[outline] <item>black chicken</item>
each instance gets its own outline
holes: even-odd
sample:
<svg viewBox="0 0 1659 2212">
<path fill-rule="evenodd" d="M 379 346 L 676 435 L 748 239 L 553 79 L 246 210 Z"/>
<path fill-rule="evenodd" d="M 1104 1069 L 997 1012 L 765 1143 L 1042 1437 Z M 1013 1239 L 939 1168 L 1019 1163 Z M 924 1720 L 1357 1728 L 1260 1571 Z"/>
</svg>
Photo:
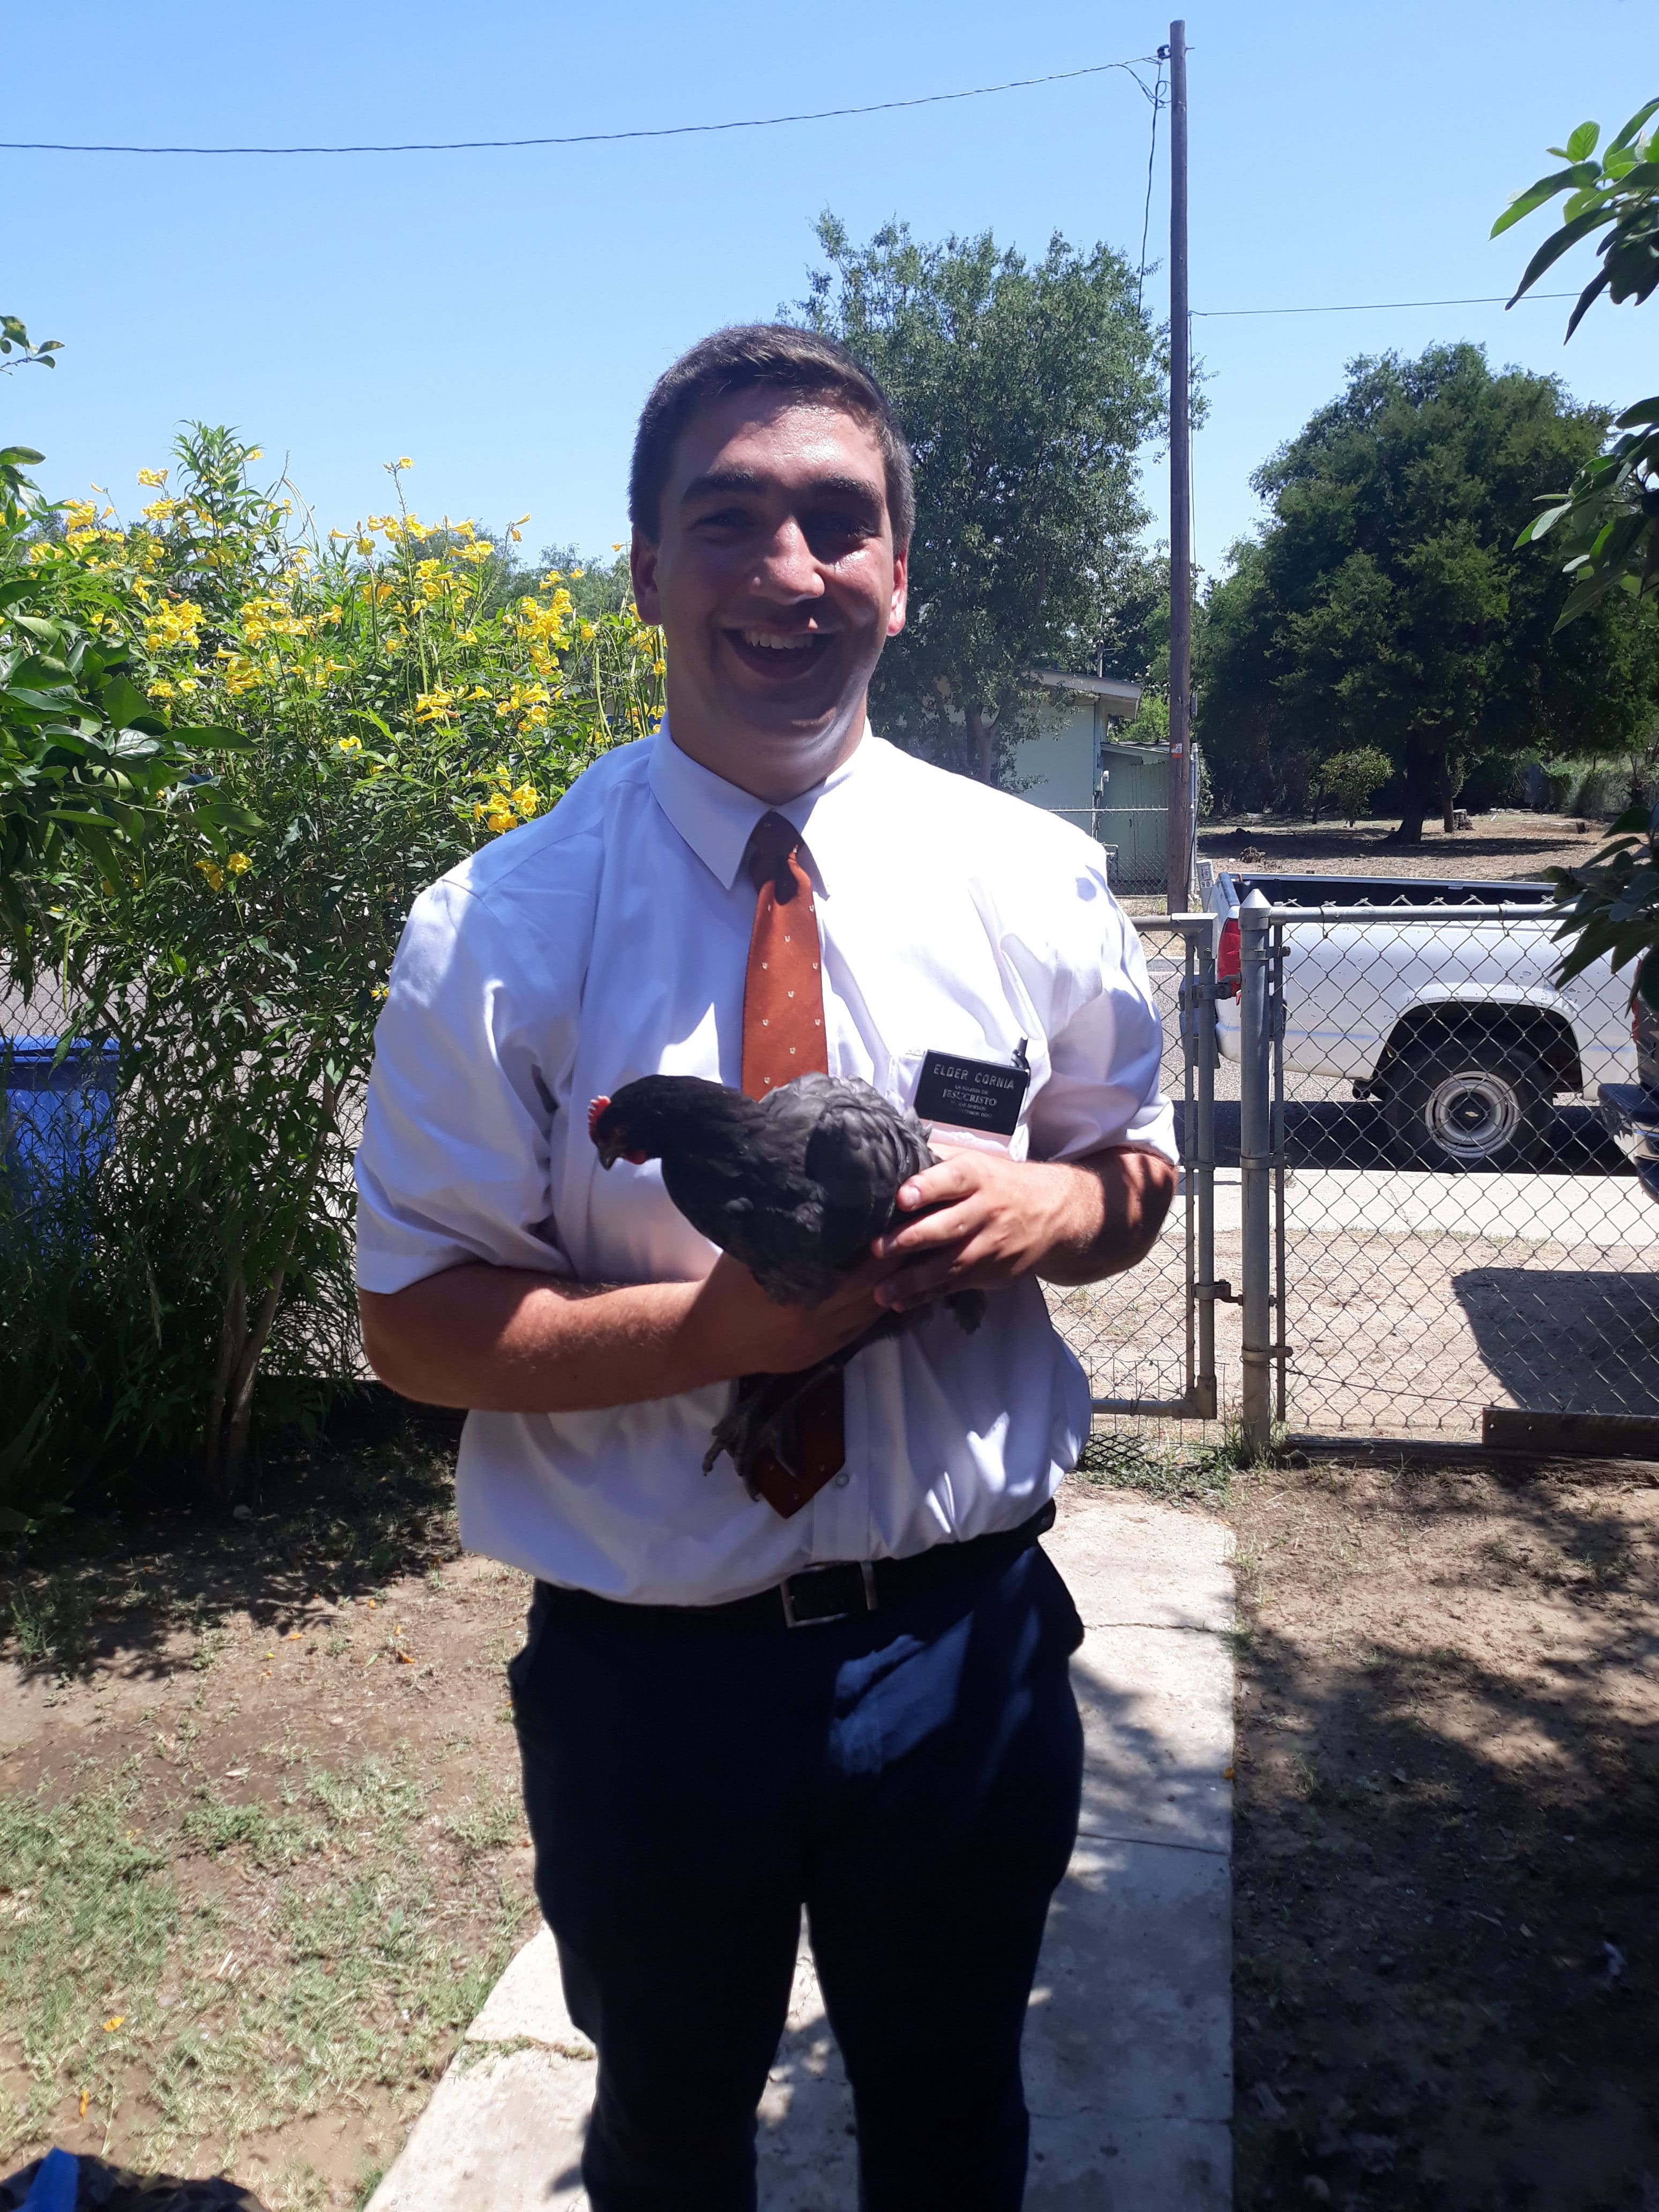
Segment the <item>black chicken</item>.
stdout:
<svg viewBox="0 0 1659 2212">
<path fill-rule="evenodd" d="M 642 1077 L 592 1105 L 588 1128 L 604 1165 L 660 1158 L 665 1187 L 672 1202 L 699 1232 L 750 1268 L 767 1296 L 781 1304 L 816 1305 L 868 1256 L 872 1242 L 896 1224 L 897 1191 L 907 1179 L 935 1163 L 926 1125 L 860 1080 L 809 1073 L 757 1101 L 718 1084 L 691 1077 Z M 900 1331 L 908 1317 L 890 1314 L 818 1367 L 797 1376 L 748 1377 L 713 1435 L 703 1472 L 726 1451 L 753 1495 L 753 1468 L 765 1450 L 793 1471 L 795 1408 L 816 1381 L 842 1368 L 864 1346 Z M 951 1293 L 945 1301 L 964 1331 L 977 1328 L 986 1308 L 982 1291 Z"/>
</svg>

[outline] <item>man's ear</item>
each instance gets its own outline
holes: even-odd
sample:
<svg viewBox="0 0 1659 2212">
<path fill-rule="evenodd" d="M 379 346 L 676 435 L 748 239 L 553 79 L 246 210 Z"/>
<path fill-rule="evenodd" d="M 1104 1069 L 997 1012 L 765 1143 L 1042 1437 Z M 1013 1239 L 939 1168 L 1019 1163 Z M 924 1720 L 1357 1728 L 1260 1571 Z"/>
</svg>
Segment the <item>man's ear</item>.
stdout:
<svg viewBox="0 0 1659 2212">
<path fill-rule="evenodd" d="M 908 607 L 908 545 L 896 550 L 894 558 L 894 580 L 886 635 L 890 637 L 898 635 L 904 628 Z"/>
<path fill-rule="evenodd" d="M 654 627 L 661 622 L 661 605 L 657 586 L 659 550 L 635 525 L 632 532 L 630 549 L 630 567 L 635 605 L 641 621 Z"/>
</svg>

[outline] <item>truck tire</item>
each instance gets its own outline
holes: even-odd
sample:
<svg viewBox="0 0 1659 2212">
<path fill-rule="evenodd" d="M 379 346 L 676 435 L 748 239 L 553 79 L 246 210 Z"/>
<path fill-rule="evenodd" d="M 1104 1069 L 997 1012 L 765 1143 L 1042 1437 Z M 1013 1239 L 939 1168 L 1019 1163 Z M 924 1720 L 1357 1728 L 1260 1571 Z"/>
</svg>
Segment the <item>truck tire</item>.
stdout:
<svg viewBox="0 0 1659 2212">
<path fill-rule="evenodd" d="M 1477 1038 L 1465 1044 L 1453 1036 L 1403 1049 L 1387 1083 L 1384 1113 L 1395 1157 L 1402 1163 L 1445 1172 L 1523 1169 L 1536 1164 L 1546 1146 L 1551 1121 L 1553 1086 L 1539 1061 L 1522 1048 Z"/>
</svg>

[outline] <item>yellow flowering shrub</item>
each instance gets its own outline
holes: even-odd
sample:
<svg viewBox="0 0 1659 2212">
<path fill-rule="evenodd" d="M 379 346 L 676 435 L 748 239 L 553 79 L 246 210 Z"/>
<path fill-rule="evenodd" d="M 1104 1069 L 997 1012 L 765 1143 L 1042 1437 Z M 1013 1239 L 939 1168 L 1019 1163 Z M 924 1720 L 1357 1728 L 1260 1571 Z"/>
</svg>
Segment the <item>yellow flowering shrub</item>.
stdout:
<svg viewBox="0 0 1659 2212">
<path fill-rule="evenodd" d="M 123 1044 L 122 1158 L 135 1164 L 130 1188 L 114 1156 L 100 1176 L 153 1214 L 161 1193 L 192 1240 L 182 1267 L 211 1294 L 166 1300 L 167 1327 L 194 1333 L 179 1358 L 199 1387 L 175 1394 L 217 1494 L 234 1492 L 261 1362 L 272 1349 L 285 1372 L 356 1372 L 349 1279 L 349 1137 L 373 1049 L 374 1024 L 404 915 L 418 891 L 472 848 L 541 816 L 606 748 L 650 732 L 662 711 L 662 641 L 629 610 L 578 618 L 565 576 L 524 571 L 512 551 L 525 519 L 494 541 L 473 520 L 425 521 L 404 500 L 408 456 L 389 464 L 389 508 L 323 537 L 300 527 L 289 488 L 255 484 L 254 453 L 226 432 L 197 429 L 179 441 L 171 468 L 140 471 L 149 501 L 127 523 L 106 498 L 67 503 L 62 533 L 28 556 L 96 582 L 101 635 L 128 655 L 139 704 L 161 732 L 175 720 L 228 732 L 206 801 L 199 781 L 167 793 L 159 831 L 114 871 L 72 851 L 38 894 L 34 921 L 76 996 L 76 1031 Z"/>
</svg>

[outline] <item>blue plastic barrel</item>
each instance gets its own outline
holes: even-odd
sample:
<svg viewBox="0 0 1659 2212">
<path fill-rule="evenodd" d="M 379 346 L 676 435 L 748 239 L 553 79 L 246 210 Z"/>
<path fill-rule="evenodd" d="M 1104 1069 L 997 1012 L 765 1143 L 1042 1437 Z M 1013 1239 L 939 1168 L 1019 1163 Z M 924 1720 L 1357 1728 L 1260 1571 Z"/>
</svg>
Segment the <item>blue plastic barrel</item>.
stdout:
<svg viewBox="0 0 1659 2212">
<path fill-rule="evenodd" d="M 4 1074 L 3 1115 L 0 1119 L 0 1159 L 19 1206 L 31 1206 L 86 1182 L 108 1150 L 113 1134 L 115 1092 L 119 1048 L 112 1040 L 99 1044 L 74 1039 L 59 1060 L 59 1038 L 35 1036 L 0 1039 L 0 1074 Z"/>
</svg>

